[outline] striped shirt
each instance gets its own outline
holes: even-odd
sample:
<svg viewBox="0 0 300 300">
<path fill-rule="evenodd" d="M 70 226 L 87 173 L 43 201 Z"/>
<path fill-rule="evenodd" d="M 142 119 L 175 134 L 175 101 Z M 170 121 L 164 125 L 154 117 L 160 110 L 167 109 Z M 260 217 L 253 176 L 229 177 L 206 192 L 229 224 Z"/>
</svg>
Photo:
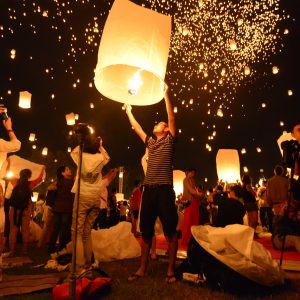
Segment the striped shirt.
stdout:
<svg viewBox="0 0 300 300">
<path fill-rule="evenodd" d="M 146 147 L 148 148 L 149 152 L 147 167 L 147 170 L 144 182 L 145 185 L 162 184 L 168 184 L 173 185 L 173 164 L 175 140 L 173 136 L 169 132 L 166 136 L 158 140 L 147 136 L 146 141 Z"/>
</svg>

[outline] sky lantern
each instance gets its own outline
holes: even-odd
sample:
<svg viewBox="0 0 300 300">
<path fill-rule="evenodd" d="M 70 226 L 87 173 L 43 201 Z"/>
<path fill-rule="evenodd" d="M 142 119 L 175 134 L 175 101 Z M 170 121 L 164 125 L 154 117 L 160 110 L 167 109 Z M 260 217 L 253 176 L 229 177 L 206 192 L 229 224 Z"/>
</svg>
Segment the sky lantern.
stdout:
<svg viewBox="0 0 300 300">
<path fill-rule="evenodd" d="M 218 177 L 219 181 L 221 180 L 225 182 L 231 183 L 235 183 L 236 181 L 240 181 L 240 163 L 239 158 L 238 151 L 234 149 L 219 149 L 216 158 L 216 164 Z"/>
<path fill-rule="evenodd" d="M 107 19 L 101 39 L 98 55 L 98 62 L 96 68 L 94 81 L 96 87 L 101 94 L 110 99 L 123 103 L 128 103 L 134 105 L 150 105 L 158 102 L 163 99 L 164 93 L 164 81 L 166 70 L 169 50 L 171 33 L 171 17 L 159 13 L 135 4 L 127 0 L 115 0 Z"/>
<path fill-rule="evenodd" d="M 251 72 L 250 67 L 246 66 L 245 65 L 244 72 L 245 75 L 250 75 Z"/>
<path fill-rule="evenodd" d="M 292 90 L 288 90 L 288 96 L 292 96 L 293 95 L 293 91 Z"/>
<path fill-rule="evenodd" d="M 233 51 L 237 49 L 237 45 L 235 41 L 236 40 L 229 40 L 229 44 L 230 50 L 232 50 Z"/>
<path fill-rule="evenodd" d="M 65 118 L 66 117 L 67 126 L 68 125 L 70 126 L 75 125 L 75 115 L 72 111 L 72 113 L 66 114 Z"/>
<path fill-rule="evenodd" d="M 31 106 L 31 98 L 32 94 L 30 92 L 26 91 L 21 91 L 19 94 L 19 107 L 26 109 L 30 108 Z"/>
<path fill-rule="evenodd" d="M 278 74 L 279 72 L 279 68 L 277 66 L 273 66 L 272 69 L 272 73 L 274 74 Z"/>
<path fill-rule="evenodd" d="M 180 170 L 174 170 L 173 173 L 173 181 L 174 189 L 176 196 L 177 196 L 182 193 L 183 193 L 183 179 L 186 177 L 185 172 L 184 172 Z"/>
<path fill-rule="evenodd" d="M 48 153 L 48 148 L 46 147 L 44 147 L 42 151 L 42 155 L 46 156 Z"/>
<path fill-rule="evenodd" d="M 35 140 L 35 133 L 30 133 L 29 137 L 29 141 L 34 142 Z"/>
</svg>

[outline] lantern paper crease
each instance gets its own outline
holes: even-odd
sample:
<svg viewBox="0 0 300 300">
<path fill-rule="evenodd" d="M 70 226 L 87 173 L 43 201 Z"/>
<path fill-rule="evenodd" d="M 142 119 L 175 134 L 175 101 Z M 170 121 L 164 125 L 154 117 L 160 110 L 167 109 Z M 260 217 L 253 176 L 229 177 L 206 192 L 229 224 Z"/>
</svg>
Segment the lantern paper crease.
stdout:
<svg viewBox="0 0 300 300">
<path fill-rule="evenodd" d="M 135 105 L 148 105 L 156 103 L 163 99 L 164 80 L 166 69 L 170 43 L 171 31 L 171 17 L 158 13 L 135 4 L 126 0 L 115 0 L 105 25 L 101 39 L 98 55 L 98 61 L 95 73 L 95 85 L 100 93 L 110 99 L 123 103 L 129 103 Z M 137 76 L 140 77 L 135 81 Z"/>
</svg>

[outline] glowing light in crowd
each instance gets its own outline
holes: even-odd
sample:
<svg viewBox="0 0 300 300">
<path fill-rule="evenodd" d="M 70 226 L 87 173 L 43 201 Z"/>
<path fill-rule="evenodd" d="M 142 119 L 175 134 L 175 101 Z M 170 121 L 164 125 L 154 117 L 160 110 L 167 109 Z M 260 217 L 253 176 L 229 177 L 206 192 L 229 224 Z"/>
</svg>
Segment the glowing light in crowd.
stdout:
<svg viewBox="0 0 300 300">
<path fill-rule="evenodd" d="M 185 177 L 185 173 L 183 171 L 179 170 L 174 170 L 173 173 L 173 183 L 174 189 L 176 196 L 177 196 L 183 193 L 183 180 Z"/>
</svg>

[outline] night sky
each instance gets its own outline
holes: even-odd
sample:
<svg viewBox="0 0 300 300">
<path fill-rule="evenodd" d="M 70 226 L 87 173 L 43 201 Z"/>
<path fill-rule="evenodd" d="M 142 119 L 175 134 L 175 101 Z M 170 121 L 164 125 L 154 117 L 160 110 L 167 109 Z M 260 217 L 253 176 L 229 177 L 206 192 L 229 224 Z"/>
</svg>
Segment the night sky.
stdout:
<svg viewBox="0 0 300 300">
<path fill-rule="evenodd" d="M 289 131 L 290 123 L 300 118 L 299 92 L 300 74 L 300 2 L 295 0 L 225 1 L 204 0 L 192 1 L 145 0 L 133 2 L 172 16 L 172 37 L 166 79 L 170 87 L 170 96 L 177 109 L 176 117 L 178 133 L 174 169 L 197 168 L 199 180 L 203 182 L 208 178 L 208 185 L 214 185 L 217 179 L 215 159 L 218 148 L 238 149 L 240 155 L 241 173 L 247 168 L 250 175 L 256 180 L 262 168 L 266 177 L 272 176 L 273 167 L 282 161 L 277 141 L 283 131 Z M 57 0 L 0 0 L 0 100 L 8 109 L 8 113 L 12 118 L 15 132 L 22 143 L 22 148 L 17 154 L 22 157 L 27 158 L 47 147 L 55 158 L 58 151 L 66 151 L 70 144 L 69 132 L 71 128 L 66 124 L 65 115 L 71 112 L 79 114 L 79 120 L 92 126 L 102 138 L 111 158 L 110 166 L 140 167 L 140 159 L 144 153 L 144 146 L 136 134 L 132 131 L 121 103 L 107 99 L 96 90 L 93 81 L 101 35 L 112 1 L 100 0 L 71 1 Z M 155 123 L 166 118 L 164 100 L 155 105 L 133 107 L 133 113 L 146 132 L 150 134 Z M 31 108 L 26 110 L 18 107 L 19 91 L 28 91 L 32 93 Z M 37 135 L 34 143 L 28 140 L 30 132 Z M 233 50 L 229 48 L 230 41 L 235 41 L 237 49 Z M 277 75 L 272 72 L 274 65 L 280 69 Z M 249 76 L 244 73 L 246 66 L 251 70 Z M 1 136 L 6 135 L 1 127 Z"/>
</svg>

